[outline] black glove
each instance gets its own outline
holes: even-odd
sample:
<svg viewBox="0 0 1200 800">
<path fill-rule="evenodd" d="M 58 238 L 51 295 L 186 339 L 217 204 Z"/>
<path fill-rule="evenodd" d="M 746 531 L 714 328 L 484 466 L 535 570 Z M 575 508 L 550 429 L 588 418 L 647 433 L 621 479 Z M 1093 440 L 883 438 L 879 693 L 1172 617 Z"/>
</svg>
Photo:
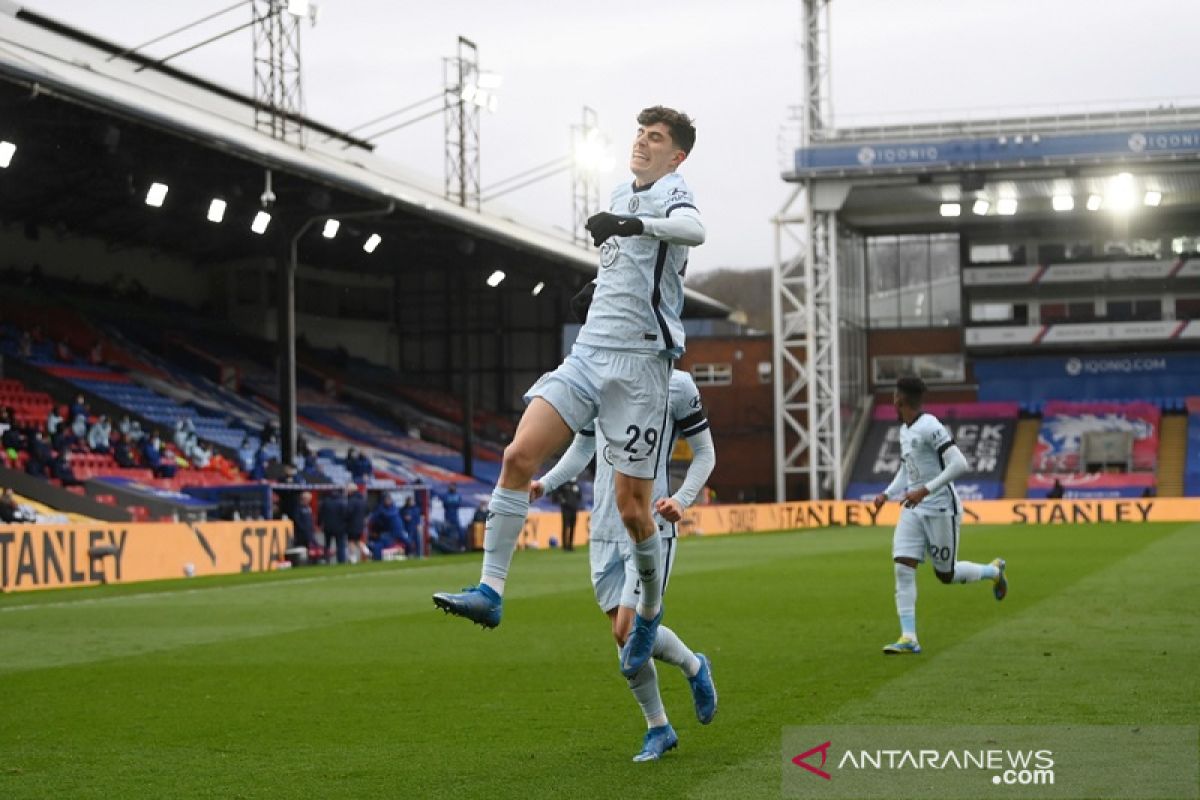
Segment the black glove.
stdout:
<svg viewBox="0 0 1200 800">
<path fill-rule="evenodd" d="M 601 212 L 589 218 L 585 227 L 592 235 L 594 245 L 599 246 L 612 236 L 634 236 L 641 235 L 645 229 L 641 220 L 636 217 L 624 217 L 605 212 Z"/>
<path fill-rule="evenodd" d="M 581 290 L 571 298 L 570 303 L 571 310 L 579 323 L 585 323 L 587 319 L 587 314 L 591 304 L 596 287 L 596 281 L 591 281 Z"/>
</svg>

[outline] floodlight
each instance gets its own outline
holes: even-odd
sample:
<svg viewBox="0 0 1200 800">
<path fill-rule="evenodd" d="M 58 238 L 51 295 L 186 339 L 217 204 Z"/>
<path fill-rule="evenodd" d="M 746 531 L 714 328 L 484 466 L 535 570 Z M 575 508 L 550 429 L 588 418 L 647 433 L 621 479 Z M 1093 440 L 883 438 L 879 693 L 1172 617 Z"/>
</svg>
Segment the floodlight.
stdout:
<svg viewBox="0 0 1200 800">
<path fill-rule="evenodd" d="M 251 225 L 251 230 L 257 234 L 264 234 L 271 221 L 271 215 L 264 211 L 258 211 Z"/>
<path fill-rule="evenodd" d="M 1000 198 L 996 205 L 996 211 L 998 215 L 1010 216 L 1015 214 L 1018 206 L 1018 202 L 1016 198 Z"/>
<path fill-rule="evenodd" d="M 363 250 L 368 253 L 373 253 L 382 241 L 381 235 L 373 233 L 368 238 L 363 245 Z"/>
<path fill-rule="evenodd" d="M 309 13 L 310 0 L 288 0 L 287 5 L 287 12 L 292 15 L 298 17 L 306 17 Z"/>
<path fill-rule="evenodd" d="M 215 198 L 211 202 L 207 214 L 207 219 L 212 222 L 217 223 L 222 222 L 227 208 L 227 203 L 223 199 Z"/>
<path fill-rule="evenodd" d="M 545 283 L 540 281 L 533 287 L 531 294 L 536 297 L 542 292 L 545 287 Z"/>
<path fill-rule="evenodd" d="M 487 279 L 487 285 L 493 288 L 497 287 L 505 278 L 506 274 L 500 270 L 495 270 Z"/>
<path fill-rule="evenodd" d="M 340 226 L 340 221 L 335 219 L 328 219 L 324 226 L 322 234 L 326 239 L 332 239 L 336 236 Z"/>
<path fill-rule="evenodd" d="M 942 203 L 939 210 L 942 217 L 958 217 L 961 213 L 961 205 L 958 203 Z"/>
<path fill-rule="evenodd" d="M 972 210 L 975 215 L 983 216 L 987 215 L 991 205 L 987 199 L 980 198 L 975 200 L 973 205 Z"/>
<path fill-rule="evenodd" d="M 1075 205 L 1073 195 L 1057 194 L 1052 197 L 1052 206 L 1054 211 L 1059 212 L 1072 211 Z"/>
<path fill-rule="evenodd" d="M 1095 194 L 1090 194 L 1087 200 L 1086 205 L 1087 210 L 1092 211 L 1098 211 L 1102 206 L 1102 196 Z"/>
<path fill-rule="evenodd" d="M 1104 206 L 1111 210 L 1119 212 L 1129 212 L 1136 204 L 1136 196 L 1133 178 L 1130 173 L 1121 173 L 1111 180 L 1105 190 Z"/>
<path fill-rule="evenodd" d="M 145 198 L 145 203 L 152 207 L 161 207 L 168 192 L 168 185 L 156 182 L 150 186 Z"/>
<path fill-rule="evenodd" d="M 7 168 L 10 164 L 13 157 L 16 151 L 16 145 L 7 141 L 0 141 L 0 168 Z"/>
<path fill-rule="evenodd" d="M 479 87 L 474 83 L 463 85 L 459 93 L 462 101 L 469 103 L 474 102 L 479 92 Z"/>
<path fill-rule="evenodd" d="M 1143 200 L 1145 206 L 1156 207 L 1160 205 L 1162 198 L 1162 194 L 1158 191 L 1150 190 L 1145 193 Z"/>
<path fill-rule="evenodd" d="M 609 144 L 601 131 L 595 128 L 589 128 L 585 135 L 578 137 L 574 150 L 573 159 L 576 167 L 584 172 L 599 173 L 611 170 L 614 160 L 610 152 Z"/>
</svg>

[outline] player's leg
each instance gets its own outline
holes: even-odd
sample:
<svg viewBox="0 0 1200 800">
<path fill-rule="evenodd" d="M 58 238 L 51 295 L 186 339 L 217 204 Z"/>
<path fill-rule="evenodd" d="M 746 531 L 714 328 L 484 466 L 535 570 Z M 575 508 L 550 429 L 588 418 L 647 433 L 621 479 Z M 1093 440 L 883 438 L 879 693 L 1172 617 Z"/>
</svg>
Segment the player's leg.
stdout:
<svg viewBox="0 0 1200 800">
<path fill-rule="evenodd" d="M 627 639 L 633 623 L 635 598 L 633 593 L 637 583 L 627 542 L 600 540 L 591 540 L 589 547 L 589 558 L 594 595 L 598 604 L 609 618 L 611 632 L 619 652 Z M 642 712 L 647 728 L 641 750 L 634 756 L 635 761 L 653 760 L 677 745 L 678 739 L 668 720 L 659 690 L 656 671 L 652 662 L 626 681 Z"/>
<path fill-rule="evenodd" d="M 643 715 L 647 728 L 641 748 L 633 758 L 635 762 L 656 760 L 678 744 L 678 736 L 670 723 L 662 701 L 655 664 L 651 659 L 633 676 L 626 678 L 629 687 Z M 634 566 L 628 542 L 607 542 L 602 545 L 618 555 L 608 559 L 610 567 L 608 573 L 610 592 L 604 594 L 602 605 L 616 601 L 617 605 L 606 610 L 610 620 L 612 634 L 620 657 L 634 624 L 636 597 L 640 587 L 637 572 Z M 595 584 L 597 599 L 601 601 L 601 588 Z M 598 573 L 593 569 L 594 584 Z M 614 593 L 610 591 L 619 585 L 620 589 Z"/>
<path fill-rule="evenodd" d="M 923 559 L 925 548 L 925 536 L 918 515 L 908 509 L 903 509 L 894 532 L 893 547 L 893 566 L 895 585 L 895 603 L 901 630 L 900 638 L 895 642 L 884 646 L 883 652 L 890 655 L 903 654 L 917 654 L 922 652 L 917 638 L 915 609 L 917 596 L 916 577 L 916 568 Z"/>
<path fill-rule="evenodd" d="M 718 697 L 713 678 L 710 660 L 703 653 L 693 652 L 672 629 L 660 624 L 652 652 L 654 658 L 678 667 L 688 680 L 697 719 L 703 724 L 709 724 L 713 719 L 717 710 Z M 659 526 L 663 539 L 663 564 L 662 568 L 664 597 L 669 584 L 677 552 L 676 525 L 664 522 Z"/>
<path fill-rule="evenodd" d="M 609 445 L 605 455 L 613 463 L 616 504 L 623 523 L 630 537 L 641 588 L 634 629 L 624 650 L 621 669 L 625 677 L 632 677 L 651 657 L 653 644 L 662 615 L 661 597 L 662 587 L 662 545 L 650 507 L 654 479 L 660 469 L 665 469 L 664 444 L 669 404 L 668 391 L 671 362 L 657 357 L 623 353 L 614 356 L 602 390 L 597 423 Z"/>
<path fill-rule="evenodd" d="M 502 598 L 511 561 L 528 513 L 529 503 L 529 487 L 534 471 L 549 457 L 569 440 L 573 431 L 553 404 L 539 396 L 534 396 L 523 414 L 513 440 L 505 450 L 499 482 L 490 499 L 484 538 L 484 554 L 479 585 L 467 589 L 460 593 L 438 593 L 434 595 L 434 604 L 448 613 L 462 616 L 487 628 L 495 627 L 501 622 Z"/>
<path fill-rule="evenodd" d="M 1000 557 L 987 564 L 957 560 L 958 547 L 961 528 L 961 515 L 945 517 L 931 517 L 931 534 L 936 534 L 937 540 L 930 543 L 930 551 L 936 574 L 942 583 L 971 583 L 987 580 L 993 583 L 993 593 L 997 600 L 1002 600 L 1007 594 L 1006 562 Z"/>
</svg>

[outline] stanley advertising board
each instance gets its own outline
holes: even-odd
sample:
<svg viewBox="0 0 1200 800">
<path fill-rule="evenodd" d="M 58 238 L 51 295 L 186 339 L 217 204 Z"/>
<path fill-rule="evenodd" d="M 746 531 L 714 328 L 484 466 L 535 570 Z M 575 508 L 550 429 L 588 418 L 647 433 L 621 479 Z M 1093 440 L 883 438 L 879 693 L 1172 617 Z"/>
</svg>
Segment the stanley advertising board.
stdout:
<svg viewBox="0 0 1200 800">
<path fill-rule="evenodd" d="M 196 575 L 209 575 L 265 571 L 284 558 L 292 533 L 291 522 L 267 521 L 260 522 L 170 523 L 161 524 L 103 523 L 60 525 L 0 525 L 0 590 L 4 592 L 155 580 Z"/>
</svg>

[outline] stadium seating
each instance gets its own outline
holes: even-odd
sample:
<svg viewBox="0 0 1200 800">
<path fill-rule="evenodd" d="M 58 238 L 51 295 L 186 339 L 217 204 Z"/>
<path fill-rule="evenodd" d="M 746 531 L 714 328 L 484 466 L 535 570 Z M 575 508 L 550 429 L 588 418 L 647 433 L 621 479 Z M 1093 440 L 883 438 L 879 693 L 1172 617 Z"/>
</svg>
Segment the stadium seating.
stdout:
<svg viewBox="0 0 1200 800">
<path fill-rule="evenodd" d="M 1200 397 L 1189 397 L 1187 403 L 1188 416 L 1187 433 L 1186 462 L 1184 477 L 1184 493 L 1188 496 L 1200 496 Z"/>
</svg>

